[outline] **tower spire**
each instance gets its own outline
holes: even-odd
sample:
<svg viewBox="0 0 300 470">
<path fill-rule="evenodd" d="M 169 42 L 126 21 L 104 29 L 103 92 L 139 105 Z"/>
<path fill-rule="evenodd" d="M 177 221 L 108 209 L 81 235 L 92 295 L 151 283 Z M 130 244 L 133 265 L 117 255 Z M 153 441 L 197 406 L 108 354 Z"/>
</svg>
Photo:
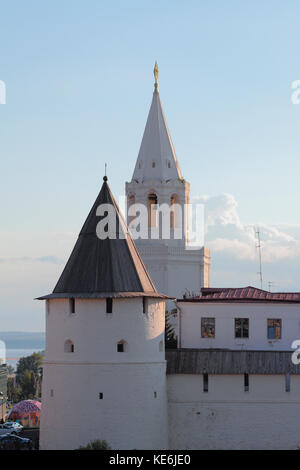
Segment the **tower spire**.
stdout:
<svg viewBox="0 0 300 470">
<path fill-rule="evenodd" d="M 155 87 L 155 92 L 158 93 L 158 83 L 159 71 L 157 62 L 156 60 L 153 72 L 154 74 L 155 80 L 154 89 Z"/>
<path fill-rule="evenodd" d="M 138 181 L 145 181 L 150 179 L 154 179 L 159 181 L 168 180 L 175 180 L 182 179 L 182 175 L 180 170 L 175 151 L 161 104 L 158 86 L 159 71 L 157 62 L 156 61 L 153 72 L 155 80 L 153 97 L 144 133 L 132 179 Z"/>
</svg>

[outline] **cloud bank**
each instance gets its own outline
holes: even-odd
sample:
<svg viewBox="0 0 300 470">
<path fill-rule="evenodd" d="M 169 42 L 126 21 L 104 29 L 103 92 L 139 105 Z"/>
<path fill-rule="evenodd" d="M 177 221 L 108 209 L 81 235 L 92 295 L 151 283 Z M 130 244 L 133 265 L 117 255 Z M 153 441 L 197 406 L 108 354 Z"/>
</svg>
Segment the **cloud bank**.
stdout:
<svg viewBox="0 0 300 470">
<path fill-rule="evenodd" d="M 256 246 L 257 246 L 256 230 L 259 228 L 261 241 L 262 255 L 264 263 L 274 263 L 285 259 L 294 260 L 300 257 L 300 226 L 270 226 L 263 224 L 250 224 L 246 225 L 242 223 L 238 213 L 238 205 L 236 200 L 232 194 L 223 194 L 211 197 L 205 196 L 197 197 L 193 202 L 203 203 L 205 207 L 205 243 L 216 256 L 219 253 L 230 255 L 233 260 L 247 260 L 252 261 L 256 260 L 258 255 Z"/>
</svg>

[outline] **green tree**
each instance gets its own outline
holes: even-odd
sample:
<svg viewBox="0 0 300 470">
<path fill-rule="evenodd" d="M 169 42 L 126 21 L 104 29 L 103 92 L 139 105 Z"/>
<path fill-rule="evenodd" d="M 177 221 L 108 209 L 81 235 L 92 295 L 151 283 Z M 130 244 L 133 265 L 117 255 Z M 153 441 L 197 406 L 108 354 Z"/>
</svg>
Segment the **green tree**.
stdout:
<svg viewBox="0 0 300 470">
<path fill-rule="evenodd" d="M 23 374 L 20 383 L 20 396 L 21 400 L 32 399 L 36 397 L 37 396 L 38 388 L 37 379 L 33 371 L 26 369 Z"/>
<path fill-rule="evenodd" d="M 40 395 L 41 391 L 42 369 L 42 365 L 43 355 L 40 353 L 33 353 L 32 355 L 25 357 L 20 358 L 17 365 L 16 376 L 16 382 L 20 389 L 20 393 L 21 399 L 30 399 Z"/>
<path fill-rule="evenodd" d="M 168 349 L 176 349 L 177 347 L 177 340 L 174 329 L 170 322 L 170 313 L 166 311 L 165 318 L 165 348 Z"/>
<path fill-rule="evenodd" d="M 8 375 L 12 375 L 16 372 L 15 371 L 12 365 L 7 365 L 7 371 Z"/>
<path fill-rule="evenodd" d="M 13 403 L 20 401 L 20 393 L 14 382 L 14 378 L 8 378 L 7 385 L 7 391 L 8 401 L 12 402 Z"/>
<path fill-rule="evenodd" d="M 78 450 L 111 450 L 111 448 L 107 442 L 106 440 L 95 440 L 93 441 L 92 441 L 85 446 L 81 446 Z"/>
</svg>

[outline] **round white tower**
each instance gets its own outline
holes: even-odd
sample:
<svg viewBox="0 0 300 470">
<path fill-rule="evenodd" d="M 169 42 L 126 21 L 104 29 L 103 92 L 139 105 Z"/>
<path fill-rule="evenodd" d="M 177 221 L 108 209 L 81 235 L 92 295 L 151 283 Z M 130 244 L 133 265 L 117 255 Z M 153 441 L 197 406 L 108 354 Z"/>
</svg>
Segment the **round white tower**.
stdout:
<svg viewBox="0 0 300 470">
<path fill-rule="evenodd" d="M 40 449 L 75 449 L 93 440 L 100 439 L 106 440 L 113 449 L 168 449 L 168 439 L 165 350 L 164 345 L 165 307 L 165 296 L 158 294 L 132 240 L 109 188 L 105 176 L 103 186 L 81 231 L 77 242 L 62 274 L 52 294 L 39 298 L 46 300 L 46 353 L 43 370 L 42 407 L 40 438 Z M 109 220 L 99 215 L 104 203 L 112 208 Z M 99 222 L 105 224 L 105 220 L 114 227 L 106 233 L 100 230 Z"/>
</svg>

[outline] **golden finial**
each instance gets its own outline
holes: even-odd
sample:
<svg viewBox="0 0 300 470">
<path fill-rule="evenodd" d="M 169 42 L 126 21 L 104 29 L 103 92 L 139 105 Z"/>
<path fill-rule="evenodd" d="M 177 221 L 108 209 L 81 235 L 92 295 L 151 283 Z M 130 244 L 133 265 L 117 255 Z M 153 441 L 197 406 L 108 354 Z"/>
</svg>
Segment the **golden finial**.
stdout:
<svg viewBox="0 0 300 470">
<path fill-rule="evenodd" d="M 157 62 L 155 62 L 154 71 L 153 69 L 155 80 L 155 85 L 154 83 L 155 91 L 158 92 L 158 83 L 159 71 Z"/>
</svg>

